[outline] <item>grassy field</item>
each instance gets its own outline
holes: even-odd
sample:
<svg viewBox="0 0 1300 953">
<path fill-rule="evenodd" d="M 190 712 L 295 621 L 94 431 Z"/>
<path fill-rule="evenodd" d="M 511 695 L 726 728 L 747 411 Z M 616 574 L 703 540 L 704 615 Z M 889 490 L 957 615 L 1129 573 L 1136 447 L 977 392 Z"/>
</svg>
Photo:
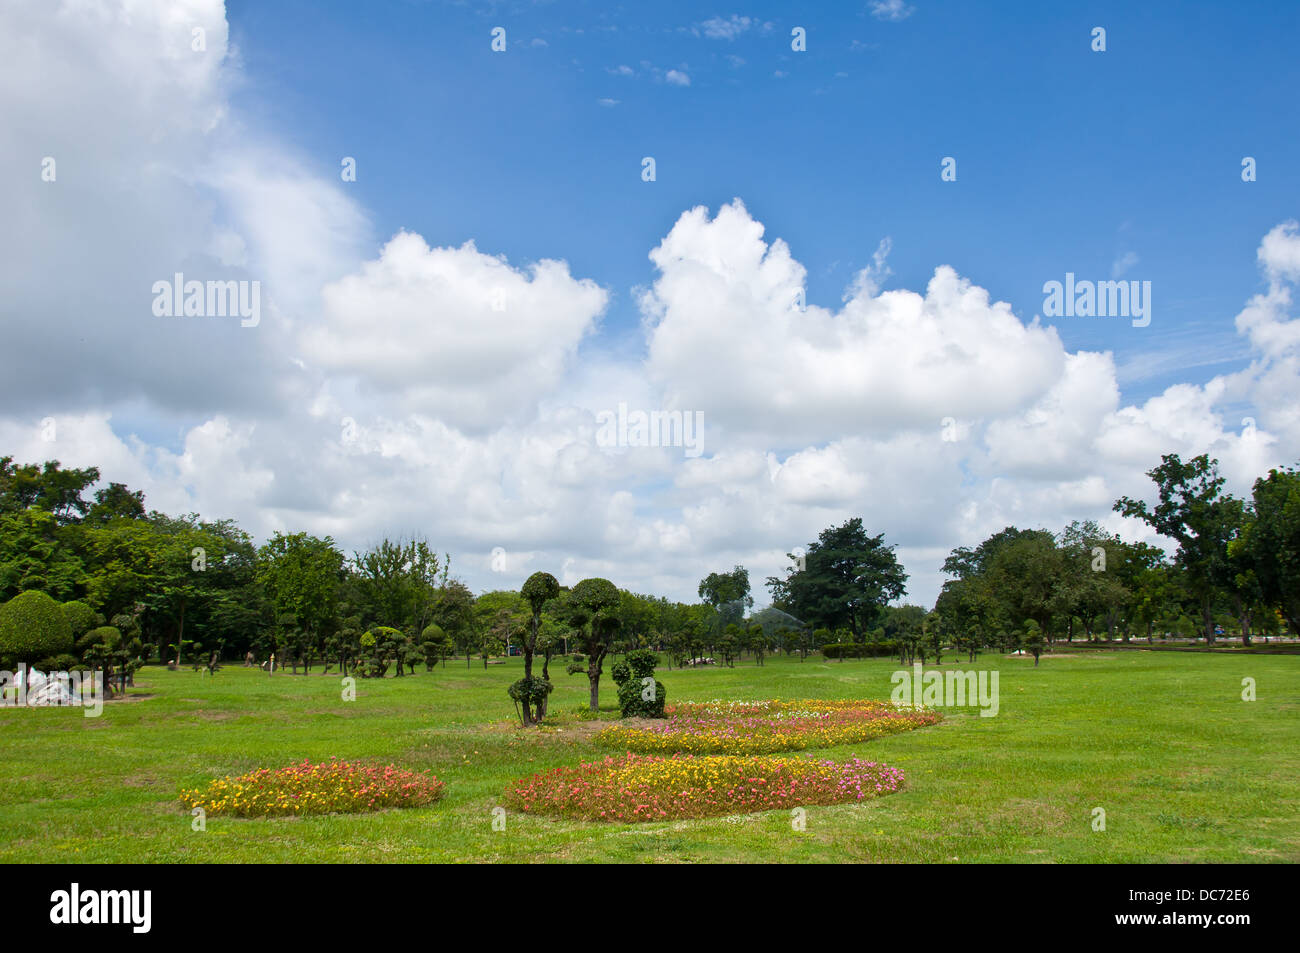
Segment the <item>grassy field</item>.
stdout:
<svg viewBox="0 0 1300 953">
<path fill-rule="evenodd" d="M 147 667 L 137 677 L 136 700 L 108 703 L 101 718 L 85 718 L 78 709 L 0 709 L 0 860 L 8 862 L 414 862 L 447 861 L 1124 862 L 1300 861 L 1300 660 L 1284 656 L 1226 657 L 1191 653 L 1102 651 L 1042 660 L 988 656 L 967 667 L 1000 670 L 1001 703 L 998 717 L 979 718 L 976 709 L 948 710 L 939 725 L 823 753 L 838 759 L 854 754 L 903 768 L 907 783 L 900 793 L 859 805 L 811 808 L 805 832 L 794 832 L 786 812 L 699 821 L 625 825 L 554 821 L 511 812 L 504 831 L 493 831 L 491 813 L 511 779 L 604 755 L 588 738 L 595 723 L 577 718 L 587 681 L 553 665 L 552 724 L 531 732 L 518 728 L 504 688 L 520 674 L 520 662 L 466 668 L 462 662 L 409 678 L 358 681 L 356 702 L 342 703 L 338 677 L 292 677 L 229 666 L 214 677 Z M 332 755 L 430 769 L 448 784 L 445 799 L 431 807 L 366 815 L 260 820 L 213 818 L 197 833 L 177 800 L 178 791 L 217 776 Z M 769 658 L 762 668 L 747 660 L 733 669 L 659 671 L 670 700 L 888 697 L 895 660 L 830 662 Z M 1258 701 L 1240 700 L 1244 676 L 1257 680 Z M 1106 810 L 1106 831 L 1091 830 L 1094 807 Z M 602 701 L 612 706 L 614 685 L 606 674 Z"/>
</svg>

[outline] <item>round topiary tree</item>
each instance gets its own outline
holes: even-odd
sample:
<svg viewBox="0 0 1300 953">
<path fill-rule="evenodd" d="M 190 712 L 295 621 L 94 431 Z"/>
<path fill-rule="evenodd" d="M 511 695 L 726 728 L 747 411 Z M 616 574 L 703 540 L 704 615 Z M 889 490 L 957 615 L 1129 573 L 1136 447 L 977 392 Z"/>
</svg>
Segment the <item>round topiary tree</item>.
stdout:
<svg viewBox="0 0 1300 953">
<path fill-rule="evenodd" d="M 451 647 L 451 640 L 443 628 L 435 623 L 430 623 L 423 631 L 421 635 L 421 642 L 428 671 L 432 671 L 437 662 L 443 659 Z"/>
<path fill-rule="evenodd" d="M 74 641 L 81 639 L 87 632 L 99 626 L 103 626 L 105 621 L 104 616 L 82 601 L 71 601 L 62 604 L 61 609 L 70 626 Z"/>
<path fill-rule="evenodd" d="M 542 611 L 545 604 L 560 594 L 559 582 L 550 573 L 539 571 L 531 575 L 522 586 L 521 595 L 531 608 L 531 622 L 523 640 L 524 677 L 507 689 L 510 696 L 518 705 L 522 705 L 522 721 L 525 726 L 539 723 L 545 715 L 547 698 L 552 688 L 547 678 L 537 679 L 533 676 L 533 662 L 536 651 Z"/>
<path fill-rule="evenodd" d="M 599 577 L 592 577 L 581 581 L 572 588 L 569 602 L 586 617 L 586 626 L 583 633 L 589 660 L 587 670 L 590 693 L 589 710 L 596 716 L 599 710 L 599 683 L 603 660 L 611 647 L 614 636 L 620 626 L 617 610 L 620 602 L 619 591 L 610 580 Z"/>
<path fill-rule="evenodd" d="M 15 662 L 29 662 L 70 652 L 75 647 L 71 627 L 59 603 L 42 591 L 30 590 L 20 594 L 0 607 L 0 659 Z"/>
</svg>

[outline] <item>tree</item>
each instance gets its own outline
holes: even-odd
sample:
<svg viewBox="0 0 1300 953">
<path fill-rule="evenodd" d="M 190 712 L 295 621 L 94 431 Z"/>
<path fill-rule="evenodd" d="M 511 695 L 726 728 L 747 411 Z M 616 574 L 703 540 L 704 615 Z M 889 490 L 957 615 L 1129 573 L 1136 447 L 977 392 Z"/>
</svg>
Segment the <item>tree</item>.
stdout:
<svg viewBox="0 0 1300 953">
<path fill-rule="evenodd" d="M 855 642 L 861 642 L 866 630 L 875 624 L 885 605 L 905 594 L 907 575 L 898 562 L 892 546 L 885 545 L 883 535 L 867 536 L 860 518 L 854 517 L 839 527 L 826 528 L 808 548 L 803 569 L 793 568 L 785 580 L 772 576 L 767 582 L 776 607 L 816 625 L 851 628 Z"/>
<path fill-rule="evenodd" d="M 421 635 L 425 659 L 428 671 L 432 671 L 437 662 L 444 659 L 454 648 L 454 644 L 449 634 L 435 623 L 430 623 L 423 631 Z"/>
<path fill-rule="evenodd" d="M 82 493 L 100 479 L 99 469 L 92 467 L 81 469 L 62 469 L 58 461 L 46 461 L 42 468 L 34 464 L 14 465 L 12 456 L 0 457 L 0 513 L 15 513 L 31 508 L 36 508 L 50 513 L 60 525 L 79 521 L 91 507 L 82 497 Z"/>
<path fill-rule="evenodd" d="M 1246 528 L 1242 540 L 1230 550 L 1237 573 L 1253 574 L 1262 602 L 1280 613 L 1293 633 L 1300 633 L 1300 471 L 1290 468 L 1284 470 L 1272 469 L 1267 476 L 1255 480 L 1252 497 L 1253 519 Z"/>
<path fill-rule="evenodd" d="M 41 590 L 59 600 L 71 599 L 84 589 L 87 578 L 84 562 L 75 552 L 68 538 L 71 528 L 62 526 L 50 512 L 34 508 L 0 514 L 0 599 L 11 598 L 26 590 Z"/>
<path fill-rule="evenodd" d="M 72 601 L 63 604 L 60 609 L 68 621 L 72 637 L 75 641 L 81 639 L 86 633 L 95 628 L 104 625 L 105 621 L 104 616 L 82 601 Z"/>
<path fill-rule="evenodd" d="M 1037 622 L 1032 619 L 1028 619 L 1024 622 L 1023 631 L 1023 645 L 1033 656 L 1036 668 L 1039 663 L 1040 656 L 1044 648 L 1044 638 Z"/>
<path fill-rule="evenodd" d="M 698 596 L 716 609 L 724 603 L 740 601 L 747 608 L 753 605 L 748 572 L 743 566 L 738 565 L 729 573 L 710 573 L 698 586 Z"/>
<path fill-rule="evenodd" d="M 337 625 L 339 587 L 345 559 L 329 536 L 322 539 L 303 533 L 287 535 L 278 532 L 258 551 L 257 580 L 262 585 L 279 624 L 301 635 L 293 640 L 304 658 L 304 674 L 307 674 L 314 648 L 323 646 L 324 640 Z"/>
<path fill-rule="evenodd" d="M 435 553 L 424 540 L 394 541 L 386 539 L 364 553 L 354 553 L 352 568 L 359 580 L 364 598 L 364 617 L 390 627 L 400 627 L 413 623 L 419 632 L 434 618 L 438 599 L 438 560 Z"/>
<path fill-rule="evenodd" d="M 130 491 L 123 483 L 111 482 L 108 487 L 97 490 L 94 495 L 94 503 L 90 506 L 86 516 L 86 523 L 103 525 L 115 519 L 143 519 L 146 515 L 143 491 Z"/>
<path fill-rule="evenodd" d="M 992 554 L 981 577 L 981 584 L 996 616 L 1006 621 L 1009 628 L 1026 619 L 1033 620 L 1040 634 L 1050 640 L 1053 620 L 1058 606 L 1057 593 L 1063 570 L 1063 557 L 1051 533 L 1040 530 L 1025 532 L 999 546 Z"/>
<path fill-rule="evenodd" d="M 0 606 L 0 659 L 7 665 L 17 662 L 32 662 L 70 652 L 74 646 L 72 631 L 59 603 L 44 592 L 32 590 L 22 593 Z"/>
<path fill-rule="evenodd" d="M 1177 454 L 1162 455 L 1162 463 L 1147 473 L 1157 486 L 1157 503 L 1151 508 L 1146 502 L 1123 497 L 1114 504 L 1114 511 L 1142 520 L 1158 533 L 1179 543 L 1175 562 L 1185 571 L 1188 586 L 1199 602 L 1204 633 L 1207 643 L 1214 644 L 1215 636 L 1212 609 L 1216 591 L 1226 586 L 1231 578 L 1228 547 L 1242 521 L 1243 502 L 1223 493 L 1224 478 L 1218 474 L 1217 462 L 1202 454 L 1184 463 Z"/>
<path fill-rule="evenodd" d="M 467 669 L 473 647 L 476 643 L 475 597 L 464 583 L 457 579 L 447 580 L 444 573 L 443 581 L 433 599 L 432 619 L 446 631 L 458 649 L 465 649 Z"/>
<path fill-rule="evenodd" d="M 538 724 L 544 715 L 546 697 L 551 689 L 548 679 L 538 679 L 545 685 L 535 685 L 532 669 L 534 656 L 537 646 L 543 609 L 546 603 L 556 598 L 560 591 L 558 581 L 550 573 L 536 572 L 525 581 L 520 593 L 531 610 L 530 623 L 523 641 L 524 677 L 512 687 L 512 696 L 522 706 L 522 720 L 525 725 Z M 534 702 L 536 702 L 536 712 L 534 715 Z"/>
<path fill-rule="evenodd" d="M 751 622 L 745 629 L 745 646 L 753 652 L 756 664 L 761 667 L 764 663 L 764 658 L 769 646 L 768 638 L 762 624 Z"/>
<path fill-rule="evenodd" d="M 595 715 L 599 710 L 599 683 L 602 672 L 602 663 L 611 646 L 612 640 L 620 625 L 620 620 L 615 613 L 620 602 L 619 590 L 608 580 L 597 576 L 583 580 L 573 587 L 570 597 L 570 604 L 582 613 L 586 620 L 582 630 L 584 637 L 584 651 L 588 658 L 589 702 L 590 711 Z"/>
</svg>

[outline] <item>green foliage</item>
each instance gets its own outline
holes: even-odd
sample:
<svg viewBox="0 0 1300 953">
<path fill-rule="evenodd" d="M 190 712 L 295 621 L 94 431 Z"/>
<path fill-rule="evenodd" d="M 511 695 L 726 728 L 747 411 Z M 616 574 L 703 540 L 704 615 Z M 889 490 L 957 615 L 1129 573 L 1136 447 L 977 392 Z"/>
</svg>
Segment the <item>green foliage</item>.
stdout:
<svg viewBox="0 0 1300 953">
<path fill-rule="evenodd" d="M 534 615 L 540 615 L 544 604 L 558 595 L 560 591 L 559 583 L 554 576 L 549 573 L 539 571 L 532 574 L 525 582 L 521 590 L 521 595 L 531 608 Z"/>
<path fill-rule="evenodd" d="M 625 660 L 630 669 L 632 677 L 639 679 L 652 676 L 660 661 L 658 655 L 649 649 L 640 649 L 627 653 Z"/>
<path fill-rule="evenodd" d="M 898 651 L 899 643 L 894 640 L 882 640 L 875 643 L 832 643 L 820 646 L 824 659 L 867 658 L 892 656 Z"/>
<path fill-rule="evenodd" d="M 59 603 L 43 592 L 30 591 L 19 594 L 0 607 L 0 658 L 14 662 L 31 662 L 37 659 L 63 654 L 73 649 L 74 643 L 71 627 Z"/>
<path fill-rule="evenodd" d="M 630 667 L 626 661 L 621 660 L 614 663 L 611 667 L 611 675 L 616 684 L 620 686 L 627 682 L 632 676 L 632 672 Z"/>
<path fill-rule="evenodd" d="M 34 667 L 39 671 L 46 672 L 68 672 L 79 667 L 80 663 L 76 656 L 68 653 L 53 655 L 37 661 Z"/>
<path fill-rule="evenodd" d="M 1233 554 L 1239 573 L 1249 573 L 1254 576 L 1264 602 L 1281 613 L 1294 633 L 1300 631 L 1300 471 L 1293 469 L 1280 470 L 1273 469 L 1266 478 L 1257 479 L 1253 488 L 1253 518 Z"/>
<path fill-rule="evenodd" d="M 770 577 L 767 582 L 774 606 L 814 625 L 827 626 L 846 626 L 853 632 L 853 641 L 861 641 L 864 632 L 875 624 L 887 603 L 905 594 L 907 575 L 895 556 L 894 547 L 885 544 L 883 535 L 868 536 L 860 518 L 854 517 L 840 526 L 826 529 L 808 547 L 801 570 L 797 564 L 791 568 L 786 578 Z"/>
<path fill-rule="evenodd" d="M 632 717 L 665 718 L 664 708 L 666 699 L 665 687 L 653 677 L 655 668 L 659 661 L 658 657 L 654 652 L 642 649 L 628 653 L 625 660 L 616 664 L 615 669 L 623 665 L 627 676 L 620 680 L 616 672 L 615 679 L 618 684 L 617 692 L 620 710 L 624 718 Z"/>
<path fill-rule="evenodd" d="M 91 650 L 96 647 L 102 647 L 103 651 L 109 651 L 117 648 L 123 644 L 123 634 L 116 626 L 99 626 L 86 633 L 76 644 L 77 651 L 84 657 Z"/>
<path fill-rule="evenodd" d="M 62 604 L 62 611 L 69 624 L 74 641 L 78 640 L 93 628 L 103 625 L 105 621 L 104 616 L 82 601 L 73 601 Z"/>
<path fill-rule="evenodd" d="M 0 513 L 0 601 L 28 590 L 42 590 L 60 601 L 72 598 L 85 586 L 87 573 L 76 546 L 78 528 L 62 525 L 51 513 L 34 508 L 16 512 Z"/>
<path fill-rule="evenodd" d="M 521 720 L 526 726 L 531 720 L 522 713 L 532 710 L 539 712 L 543 710 L 547 700 L 554 687 L 550 681 L 539 676 L 527 676 L 511 684 L 507 690 L 510 698 L 522 707 Z"/>
<path fill-rule="evenodd" d="M 1157 487 L 1157 501 L 1155 506 L 1124 496 L 1114 504 L 1114 510 L 1126 516 L 1139 518 L 1160 534 L 1177 541 L 1176 563 L 1185 573 L 1189 588 L 1199 600 L 1204 633 L 1208 643 L 1214 641 L 1213 604 L 1216 590 L 1230 584 L 1232 576 L 1228 547 L 1245 520 L 1243 502 L 1223 493 L 1224 478 L 1219 475 L 1216 462 L 1203 453 L 1184 463 L 1177 454 L 1162 455 L 1162 464 L 1147 473 Z"/>
<path fill-rule="evenodd" d="M 653 689 L 640 678 L 630 678 L 618 687 L 618 700 L 622 717 L 665 718 L 666 690 L 661 682 L 653 681 Z"/>
</svg>

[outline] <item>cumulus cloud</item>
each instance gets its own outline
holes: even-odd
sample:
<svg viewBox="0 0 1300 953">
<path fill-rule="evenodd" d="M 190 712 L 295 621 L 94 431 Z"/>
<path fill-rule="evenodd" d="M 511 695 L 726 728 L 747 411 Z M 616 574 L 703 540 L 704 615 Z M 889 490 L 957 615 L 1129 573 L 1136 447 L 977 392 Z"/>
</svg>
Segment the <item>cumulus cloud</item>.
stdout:
<svg viewBox="0 0 1300 953">
<path fill-rule="evenodd" d="M 1054 329 L 1022 324 L 1006 303 L 990 302 L 988 294 L 947 267 L 937 268 L 924 294 L 893 290 L 876 296 L 870 275 L 855 282 L 856 291 L 838 312 L 806 302 L 805 270 L 783 241 L 763 242 L 764 229 L 737 199 L 711 219 L 703 207 L 686 212 L 650 256 L 660 274 L 641 302 L 650 326 L 648 372 L 662 382 L 674 407 L 705 408 L 728 430 L 762 434 L 781 443 L 826 441 L 840 434 L 938 426 L 946 416 L 983 416 L 1005 413 L 1038 399 L 1059 379 L 1066 356 Z"/>
<path fill-rule="evenodd" d="M 342 272 L 367 238 L 364 216 L 350 199 L 231 112 L 230 91 L 240 78 L 220 0 L 180 0 L 174 3 L 83 3 L 16 0 L 0 12 L 0 81 L 6 90 L 0 113 L 7 134 L 0 150 L 0 179 L 6 183 L 5 228 L 0 234 L 0 280 L 7 290 L 0 307 L 7 343 L 0 355 L 0 400 L 8 409 L 42 413 L 73 411 L 87 402 L 147 401 L 189 411 L 262 409 L 285 400 L 279 375 L 289 321 L 311 308 L 323 280 Z M 151 309 L 155 281 L 172 281 L 178 272 L 188 280 L 259 281 L 264 318 L 255 329 L 223 318 L 159 318 Z"/>
<path fill-rule="evenodd" d="M 493 429 L 506 419 L 529 411 L 558 384 L 582 337 L 590 332 L 607 302 L 607 293 L 592 281 L 574 279 L 563 261 L 543 260 L 522 271 L 501 259 L 479 252 L 471 241 L 458 248 L 430 248 L 418 234 L 401 233 L 387 243 L 378 259 L 323 289 L 323 320 L 306 329 L 301 339 L 305 356 L 326 371 L 355 376 L 366 389 L 390 394 L 406 407 L 435 412 L 441 419 L 476 430 Z"/>
</svg>

